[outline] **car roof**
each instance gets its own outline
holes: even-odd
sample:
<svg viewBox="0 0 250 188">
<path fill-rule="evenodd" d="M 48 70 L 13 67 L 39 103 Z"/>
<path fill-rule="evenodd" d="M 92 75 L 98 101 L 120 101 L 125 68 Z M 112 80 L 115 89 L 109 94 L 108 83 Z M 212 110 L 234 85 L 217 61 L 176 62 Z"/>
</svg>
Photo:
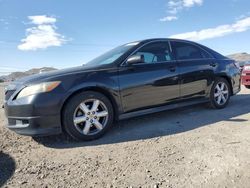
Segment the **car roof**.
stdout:
<svg viewBox="0 0 250 188">
<path fill-rule="evenodd" d="M 151 39 L 147 39 L 136 41 L 137 42 L 142 43 L 151 42 L 163 40 L 173 41 L 186 42 L 200 45 L 197 43 L 192 41 L 180 39 L 172 38 L 149 38 Z"/>
<path fill-rule="evenodd" d="M 170 41 L 183 42 L 192 44 L 198 46 L 204 50 L 210 53 L 214 58 L 219 59 L 228 59 L 228 58 L 217 52 L 203 45 L 192 41 L 180 39 L 170 38 L 150 38 L 152 39 L 148 39 L 136 41 L 134 41 L 142 45 L 143 44 L 150 42 L 159 41 Z"/>
</svg>

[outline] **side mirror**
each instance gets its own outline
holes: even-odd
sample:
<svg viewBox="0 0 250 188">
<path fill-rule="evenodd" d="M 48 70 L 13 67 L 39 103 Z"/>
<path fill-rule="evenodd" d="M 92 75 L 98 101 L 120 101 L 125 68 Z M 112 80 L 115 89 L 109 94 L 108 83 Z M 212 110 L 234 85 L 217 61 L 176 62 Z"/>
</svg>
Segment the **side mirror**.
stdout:
<svg viewBox="0 0 250 188">
<path fill-rule="evenodd" d="M 144 55 L 132 55 L 132 56 L 128 58 L 126 62 L 127 62 L 128 65 L 136 64 L 143 63 L 145 62 L 144 57 Z"/>
</svg>

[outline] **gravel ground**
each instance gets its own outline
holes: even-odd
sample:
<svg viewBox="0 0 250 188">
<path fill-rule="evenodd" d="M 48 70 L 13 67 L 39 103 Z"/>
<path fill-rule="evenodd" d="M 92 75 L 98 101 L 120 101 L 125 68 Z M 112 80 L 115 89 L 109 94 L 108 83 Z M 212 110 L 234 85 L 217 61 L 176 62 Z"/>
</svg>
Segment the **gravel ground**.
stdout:
<svg viewBox="0 0 250 188">
<path fill-rule="evenodd" d="M 17 135 L 3 127 L 6 123 L 3 109 L 0 109 L 0 187 L 117 187 L 241 187 L 249 187 L 250 181 L 250 164 L 249 160 L 250 154 L 250 91 L 242 87 L 242 92 L 232 98 L 228 108 L 221 110 L 213 110 L 201 105 L 164 112 L 132 119 L 117 123 L 109 133 L 97 141 L 85 142 L 74 142 L 62 136 L 58 136 L 36 139 Z M 0 85 L 0 103 L 2 105 L 3 89 Z"/>
</svg>

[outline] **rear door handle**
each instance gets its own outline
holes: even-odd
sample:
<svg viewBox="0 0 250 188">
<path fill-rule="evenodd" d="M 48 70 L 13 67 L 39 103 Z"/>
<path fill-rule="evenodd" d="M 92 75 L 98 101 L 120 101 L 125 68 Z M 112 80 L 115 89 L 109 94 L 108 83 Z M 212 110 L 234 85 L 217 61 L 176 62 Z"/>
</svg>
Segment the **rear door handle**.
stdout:
<svg viewBox="0 0 250 188">
<path fill-rule="evenodd" d="M 216 67 L 218 65 L 215 63 L 210 63 L 211 68 L 212 67 Z"/>
</svg>

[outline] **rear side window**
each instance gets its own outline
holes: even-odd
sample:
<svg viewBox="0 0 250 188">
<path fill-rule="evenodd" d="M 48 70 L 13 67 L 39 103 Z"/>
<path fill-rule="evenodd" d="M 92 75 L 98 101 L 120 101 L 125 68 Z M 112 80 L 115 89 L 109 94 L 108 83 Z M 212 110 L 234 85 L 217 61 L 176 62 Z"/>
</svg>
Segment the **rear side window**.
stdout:
<svg viewBox="0 0 250 188">
<path fill-rule="evenodd" d="M 145 63 L 156 63 L 169 61 L 173 60 L 172 57 L 169 46 L 169 43 L 167 42 L 153 42 L 146 45 L 140 49 L 134 54 L 137 55 L 143 55 L 145 60 Z"/>
<path fill-rule="evenodd" d="M 177 60 L 186 60 L 197 59 L 210 58 L 210 55 L 196 46 L 194 45 L 182 42 L 173 42 L 173 48 L 174 48 Z"/>
</svg>

